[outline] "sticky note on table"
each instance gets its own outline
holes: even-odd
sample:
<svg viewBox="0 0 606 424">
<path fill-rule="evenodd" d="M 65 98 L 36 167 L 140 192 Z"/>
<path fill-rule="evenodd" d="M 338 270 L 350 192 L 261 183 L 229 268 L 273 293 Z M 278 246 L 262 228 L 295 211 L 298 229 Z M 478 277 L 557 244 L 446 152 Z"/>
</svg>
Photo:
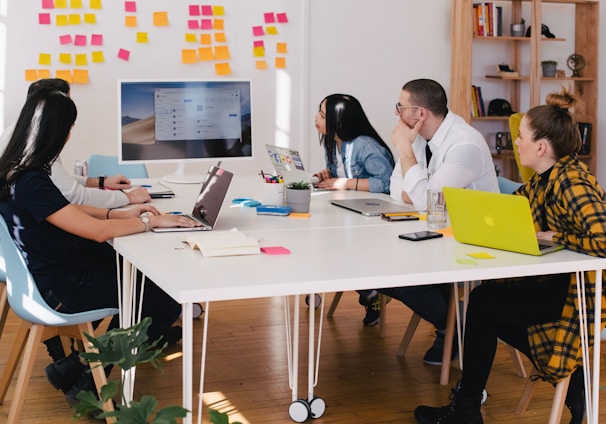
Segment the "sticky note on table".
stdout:
<svg viewBox="0 0 606 424">
<path fill-rule="evenodd" d="M 495 257 L 485 252 L 479 252 L 475 253 L 469 253 L 468 256 L 469 256 L 476 259 L 495 259 Z"/>
<path fill-rule="evenodd" d="M 261 252 L 266 254 L 269 255 L 277 255 L 290 254 L 291 252 L 290 250 L 284 247 L 280 246 L 273 246 L 269 247 L 262 247 L 260 248 Z"/>
</svg>

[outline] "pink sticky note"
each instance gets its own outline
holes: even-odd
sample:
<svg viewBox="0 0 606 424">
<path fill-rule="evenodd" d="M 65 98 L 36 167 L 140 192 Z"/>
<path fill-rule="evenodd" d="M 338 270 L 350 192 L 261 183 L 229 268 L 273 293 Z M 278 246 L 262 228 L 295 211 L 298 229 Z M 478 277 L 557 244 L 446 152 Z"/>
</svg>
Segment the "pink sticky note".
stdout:
<svg viewBox="0 0 606 424">
<path fill-rule="evenodd" d="M 275 16 L 273 12 L 268 12 L 270 13 L 264 13 L 264 17 L 265 23 L 274 23 L 275 21 Z"/>
<path fill-rule="evenodd" d="M 39 16 L 39 24 L 43 25 L 47 25 L 51 24 L 51 17 L 49 13 L 40 13 Z"/>
<path fill-rule="evenodd" d="M 101 34 L 92 34 L 91 37 L 91 45 L 98 46 L 104 45 L 103 44 L 103 35 Z"/>
<path fill-rule="evenodd" d="M 200 10 L 200 6 L 196 5 L 190 5 L 189 8 L 189 15 L 192 16 L 199 16 L 201 12 Z"/>
<path fill-rule="evenodd" d="M 201 29 L 206 30 L 212 30 L 213 28 L 213 21 L 210 19 L 202 19 L 201 22 Z"/>
<path fill-rule="evenodd" d="M 264 45 L 264 41 L 262 40 L 255 40 L 254 43 L 254 47 L 262 47 L 263 49 Z"/>
<path fill-rule="evenodd" d="M 124 7 L 126 12 L 137 12 L 136 1 L 125 1 L 124 3 Z"/>
<path fill-rule="evenodd" d="M 126 50 L 127 49 L 120 48 L 118 54 L 118 58 L 122 59 L 123 60 L 128 61 L 130 56 L 130 51 Z"/>
<path fill-rule="evenodd" d="M 197 19 L 195 20 L 188 20 L 188 29 L 193 30 L 199 29 L 200 28 L 200 24 L 198 20 Z"/>
<path fill-rule="evenodd" d="M 284 247 L 280 246 L 273 246 L 269 247 L 262 247 L 260 248 L 261 252 L 266 254 L 269 255 L 277 255 L 290 254 L 291 252 L 290 250 Z"/>
<path fill-rule="evenodd" d="M 45 9 L 54 9 L 54 0 L 42 0 L 42 8 Z"/>
<path fill-rule="evenodd" d="M 277 13 L 277 21 L 280 23 L 288 23 L 288 21 L 287 14 L 284 12 L 280 13 Z"/>
<path fill-rule="evenodd" d="M 264 31 L 262 26 L 253 26 L 252 31 L 253 29 L 253 35 L 256 36 L 262 36 L 264 35 Z"/>
<path fill-rule="evenodd" d="M 86 46 L 87 44 L 86 35 L 76 35 L 75 37 L 74 44 L 77 46 Z"/>
<path fill-rule="evenodd" d="M 72 43 L 72 39 L 71 35 L 67 34 L 66 35 L 62 35 L 59 37 L 60 43 L 61 45 L 70 44 Z"/>
<path fill-rule="evenodd" d="M 202 5 L 201 8 L 201 12 L 203 16 L 212 16 L 213 14 L 213 10 L 211 5 Z"/>
</svg>

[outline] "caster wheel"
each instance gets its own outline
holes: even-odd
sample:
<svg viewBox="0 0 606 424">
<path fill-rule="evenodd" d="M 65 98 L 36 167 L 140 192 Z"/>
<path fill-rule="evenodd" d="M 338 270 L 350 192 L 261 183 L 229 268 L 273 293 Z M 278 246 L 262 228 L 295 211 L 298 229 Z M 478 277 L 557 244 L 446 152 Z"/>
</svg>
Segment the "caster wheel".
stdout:
<svg viewBox="0 0 606 424">
<path fill-rule="evenodd" d="M 320 295 L 319 294 L 315 294 L 314 297 L 315 297 L 314 302 L 314 309 L 317 309 L 320 305 L 322 301 L 322 299 Z M 309 307 L 309 294 L 307 294 L 305 300 L 306 303 Z"/>
<path fill-rule="evenodd" d="M 289 415 L 292 420 L 296 422 L 301 423 L 305 422 L 310 416 L 311 412 L 310 413 L 310 408 L 306 401 L 301 399 L 291 403 L 289 407 Z"/>
<path fill-rule="evenodd" d="M 316 396 L 315 395 L 312 401 L 311 401 L 309 405 L 311 418 L 320 418 L 324 414 L 326 407 L 325 401 L 321 398 Z"/>
<path fill-rule="evenodd" d="M 200 318 L 204 311 L 200 303 L 193 303 L 192 308 L 193 314 L 193 318 L 196 319 Z"/>
<path fill-rule="evenodd" d="M 486 403 L 488 396 L 488 394 L 485 388 L 484 390 L 483 388 L 481 400 L 481 405 L 483 405 Z"/>
</svg>

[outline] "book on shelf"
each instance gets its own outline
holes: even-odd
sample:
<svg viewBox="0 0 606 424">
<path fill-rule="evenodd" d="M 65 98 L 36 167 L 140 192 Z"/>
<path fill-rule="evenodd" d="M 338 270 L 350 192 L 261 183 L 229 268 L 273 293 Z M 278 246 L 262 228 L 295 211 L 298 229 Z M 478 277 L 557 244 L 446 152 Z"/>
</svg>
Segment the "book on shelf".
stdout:
<svg viewBox="0 0 606 424">
<path fill-rule="evenodd" d="M 486 116 L 486 113 L 482 94 L 481 87 L 472 85 L 471 96 L 472 94 L 472 117 L 481 117 Z"/>
<path fill-rule="evenodd" d="M 198 249 L 204 257 L 234 256 L 241 255 L 261 254 L 259 242 L 255 239 L 247 236 L 235 229 L 224 231 L 193 232 L 186 235 L 183 241 L 189 245 L 193 249 Z"/>
<path fill-rule="evenodd" d="M 498 6 L 493 2 L 473 3 L 474 31 L 474 36 L 502 36 L 502 20 L 503 10 L 502 6 Z"/>
</svg>

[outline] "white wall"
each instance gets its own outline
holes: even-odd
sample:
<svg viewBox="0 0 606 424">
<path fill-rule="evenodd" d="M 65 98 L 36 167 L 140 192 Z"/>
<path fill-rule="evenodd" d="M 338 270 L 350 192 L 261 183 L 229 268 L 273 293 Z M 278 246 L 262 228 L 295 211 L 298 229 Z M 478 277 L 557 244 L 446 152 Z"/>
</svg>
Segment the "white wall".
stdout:
<svg viewBox="0 0 606 424">
<path fill-rule="evenodd" d="M 269 166 L 262 149 L 265 143 L 289 144 L 302 150 L 308 170 L 315 171 L 323 167 L 323 153 L 318 143 L 313 118 L 319 102 L 326 95 L 338 92 L 353 94 L 361 101 L 371 121 L 387 143 L 396 121 L 393 111 L 402 85 L 410 79 L 424 77 L 436 79 L 449 91 L 450 45 L 450 0 L 413 1 L 385 0 L 374 2 L 359 0 L 302 0 L 287 2 L 276 0 L 259 0 L 252 2 L 224 0 L 220 3 L 226 7 L 226 27 L 233 58 L 234 77 L 253 78 L 253 126 L 254 160 L 231 162 L 227 165 L 237 172 L 252 172 Z M 66 166 L 94 152 L 117 154 L 116 79 L 126 77 L 206 77 L 215 75 L 203 66 L 182 65 L 173 52 L 185 45 L 181 41 L 185 31 L 178 22 L 187 3 L 164 0 L 151 2 L 137 1 L 140 15 L 155 10 L 168 10 L 171 17 L 171 28 L 145 28 L 154 39 L 148 46 L 131 43 L 132 31 L 122 27 L 123 1 L 104 0 L 98 24 L 87 32 L 105 34 L 106 63 L 89 67 L 91 82 L 87 85 L 74 85 L 72 94 L 79 108 L 79 117 L 72 138 L 62 157 Z M 57 33 L 84 33 L 84 28 L 48 28 L 37 26 L 40 1 L 0 0 L 0 14 L 2 2 L 8 2 L 6 21 L 7 40 L 6 77 L 0 83 L 6 99 L 4 117 L 6 124 L 14 121 L 23 102 L 28 83 L 24 81 L 24 69 L 37 67 L 37 56 L 40 51 L 63 51 L 56 41 Z M 289 43 L 288 66 L 284 72 L 254 70 L 250 59 L 251 25 L 260 23 L 262 13 L 267 11 L 286 11 L 291 22 L 281 35 Z M 573 24 L 569 13 L 561 13 L 556 4 L 556 11 L 544 14 L 544 21 L 556 35 L 569 33 Z M 114 49 L 128 41 L 136 55 L 127 63 L 114 59 Z M 600 100 L 598 132 L 605 135 L 606 104 Z M 601 43 L 600 80 L 606 76 L 606 44 Z M 598 178 L 606 178 L 600 171 L 606 161 L 606 147 L 599 146 Z M 151 175 L 161 175 L 173 167 L 150 167 Z M 504 61 L 496 50 L 493 63 Z M 284 125 L 284 104 L 290 108 Z M 563 59 L 572 52 L 562 47 Z M 606 9 L 602 7 L 599 15 L 606 16 Z"/>
</svg>

